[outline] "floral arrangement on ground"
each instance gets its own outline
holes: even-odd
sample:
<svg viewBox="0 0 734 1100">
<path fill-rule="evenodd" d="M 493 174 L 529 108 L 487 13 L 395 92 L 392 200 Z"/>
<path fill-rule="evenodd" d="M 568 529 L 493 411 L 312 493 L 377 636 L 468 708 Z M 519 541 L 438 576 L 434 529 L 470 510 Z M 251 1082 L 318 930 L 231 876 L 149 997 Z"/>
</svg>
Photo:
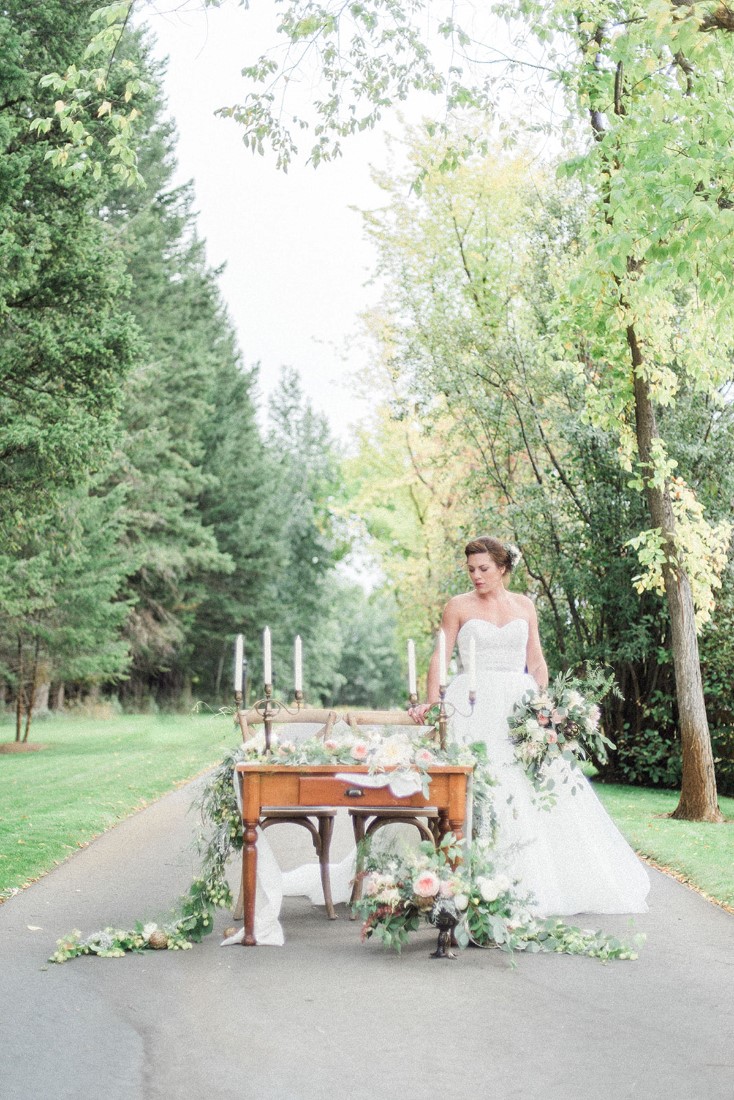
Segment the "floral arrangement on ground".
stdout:
<svg viewBox="0 0 734 1100">
<path fill-rule="evenodd" d="M 612 675 L 594 668 L 583 681 L 567 673 L 562 673 L 545 689 L 526 693 L 515 706 L 508 722 L 517 760 L 524 768 L 529 779 L 545 804 L 549 806 L 555 801 L 554 789 L 558 782 L 571 784 L 572 795 L 578 790 L 575 780 L 580 774 L 577 769 L 581 760 L 593 758 L 604 764 L 607 759 L 607 749 L 615 747 L 599 727 L 601 713 L 599 704 L 606 695 L 617 690 Z M 564 761 L 569 767 L 557 766 L 558 761 Z"/>
<path fill-rule="evenodd" d="M 153 949 L 186 950 L 213 930 L 215 911 L 220 908 L 232 908 L 233 900 L 225 872 L 229 859 L 243 847 L 242 820 L 238 805 L 234 779 L 235 766 L 239 763 L 266 759 L 264 738 L 259 735 L 227 754 L 213 772 L 200 797 L 194 805 L 200 813 L 202 827 L 198 842 L 201 864 L 200 873 L 167 921 L 162 924 L 138 921 L 132 929 L 105 928 L 85 938 L 76 930 L 60 939 L 50 961 L 59 963 L 85 954 L 112 957 Z M 463 747 L 452 745 L 441 751 L 425 727 L 416 739 L 402 733 L 383 738 L 377 730 L 362 736 L 345 726 L 327 738 L 313 737 L 297 742 L 283 738 L 278 732 L 272 740 L 269 760 L 281 764 L 336 763 L 368 763 L 371 771 L 391 770 L 418 773 L 425 793 L 429 777 L 426 770 L 433 764 L 473 764 L 473 790 L 474 824 L 491 835 L 495 824 L 491 795 L 492 781 L 484 746 Z"/>
<path fill-rule="evenodd" d="M 418 930 L 424 921 L 439 926 L 440 916 L 448 914 L 458 946 L 498 947 L 511 954 L 518 951 L 563 953 L 609 959 L 635 959 L 645 936 L 637 935 L 630 944 L 601 932 L 568 925 L 559 919 L 536 919 L 530 913 L 531 898 L 517 896 L 516 885 L 496 868 L 491 842 L 480 838 L 469 845 L 459 845 L 449 834 L 436 850 L 430 842 L 423 842 L 417 851 L 406 853 L 377 851 L 366 842 L 362 857 L 362 898 L 355 904 L 363 918 L 362 940 L 376 937 L 383 944 L 400 952 L 412 933 Z"/>
</svg>

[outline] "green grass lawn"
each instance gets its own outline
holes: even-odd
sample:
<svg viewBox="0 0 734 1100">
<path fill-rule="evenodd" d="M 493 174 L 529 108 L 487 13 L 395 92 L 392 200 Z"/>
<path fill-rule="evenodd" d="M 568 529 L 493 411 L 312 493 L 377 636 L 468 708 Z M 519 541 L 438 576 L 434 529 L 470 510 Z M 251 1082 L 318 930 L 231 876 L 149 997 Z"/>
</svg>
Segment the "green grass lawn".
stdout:
<svg viewBox="0 0 734 1100">
<path fill-rule="evenodd" d="M 227 747 L 235 745 L 241 736 L 230 718 L 221 716 L 149 716 L 135 715 L 100 720 L 73 717 L 51 718 L 33 724 L 32 739 L 49 746 L 42 751 L 19 754 L 0 754 L 0 899 L 3 893 L 28 883 L 123 818 L 219 761 Z M 15 735 L 11 722 L 1 722 L 0 741 L 11 741 Z"/>
<path fill-rule="evenodd" d="M 729 906 L 734 908 L 734 798 L 719 797 L 719 805 L 728 823 L 717 825 L 673 820 L 665 816 L 677 807 L 678 792 L 617 785 L 595 784 L 595 789 L 604 805 L 632 846 L 641 854 L 683 876 L 706 894 Z"/>
</svg>

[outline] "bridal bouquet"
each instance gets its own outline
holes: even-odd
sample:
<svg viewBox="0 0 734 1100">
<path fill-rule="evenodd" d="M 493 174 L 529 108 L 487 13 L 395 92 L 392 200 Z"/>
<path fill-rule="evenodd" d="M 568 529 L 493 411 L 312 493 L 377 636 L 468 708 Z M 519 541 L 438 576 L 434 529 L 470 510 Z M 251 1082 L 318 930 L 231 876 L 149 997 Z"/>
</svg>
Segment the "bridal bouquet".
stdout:
<svg viewBox="0 0 734 1100">
<path fill-rule="evenodd" d="M 613 687 L 613 677 L 597 668 L 583 682 L 566 673 L 559 675 L 548 688 L 534 692 L 527 692 L 516 705 L 508 720 L 510 736 L 515 745 L 515 754 L 536 789 L 546 795 L 553 791 L 555 781 L 549 771 L 550 765 L 560 758 L 576 765 L 579 760 L 592 757 L 603 763 L 607 758 L 607 748 L 614 748 L 613 744 L 602 732 L 599 725 L 601 713 L 598 703 Z"/>
</svg>

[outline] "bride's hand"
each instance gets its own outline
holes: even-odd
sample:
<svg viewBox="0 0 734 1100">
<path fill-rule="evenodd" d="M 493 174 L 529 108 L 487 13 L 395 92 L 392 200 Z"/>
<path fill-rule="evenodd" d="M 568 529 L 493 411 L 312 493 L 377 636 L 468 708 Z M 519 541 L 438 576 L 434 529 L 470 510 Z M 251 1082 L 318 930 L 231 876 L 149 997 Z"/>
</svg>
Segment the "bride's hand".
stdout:
<svg viewBox="0 0 734 1100">
<path fill-rule="evenodd" d="M 408 709 L 408 713 L 414 722 L 418 724 L 425 724 L 425 716 L 431 707 L 431 703 L 423 703 L 412 706 Z"/>
</svg>

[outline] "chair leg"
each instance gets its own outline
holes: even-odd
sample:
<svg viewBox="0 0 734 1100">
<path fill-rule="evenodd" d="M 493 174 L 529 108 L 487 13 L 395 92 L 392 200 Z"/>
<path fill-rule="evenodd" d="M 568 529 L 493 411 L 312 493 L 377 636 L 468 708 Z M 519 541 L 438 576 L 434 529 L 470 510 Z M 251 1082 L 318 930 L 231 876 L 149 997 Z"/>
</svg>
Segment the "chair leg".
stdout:
<svg viewBox="0 0 734 1100">
<path fill-rule="evenodd" d="M 329 867 L 330 851 L 330 845 L 333 831 L 334 819 L 326 816 L 319 819 L 319 858 L 321 881 L 324 895 L 326 912 L 329 919 L 333 920 L 337 919 L 337 914 L 334 908 L 331 891 Z"/>
<path fill-rule="evenodd" d="M 379 815 L 373 819 L 366 831 L 366 836 L 373 836 L 378 830 L 384 826 L 392 824 L 403 824 L 415 827 L 418 831 L 422 839 L 429 841 L 435 844 L 435 838 L 429 824 L 421 820 L 417 817 L 392 817 L 388 815 Z"/>
<path fill-rule="evenodd" d="M 365 836 L 365 824 L 364 819 L 360 816 L 353 816 L 352 819 L 355 842 L 357 850 L 355 869 L 355 876 L 350 901 L 351 912 L 350 913 L 350 919 L 355 921 L 356 915 L 353 906 L 361 897 L 362 890 L 360 846 Z"/>
</svg>

